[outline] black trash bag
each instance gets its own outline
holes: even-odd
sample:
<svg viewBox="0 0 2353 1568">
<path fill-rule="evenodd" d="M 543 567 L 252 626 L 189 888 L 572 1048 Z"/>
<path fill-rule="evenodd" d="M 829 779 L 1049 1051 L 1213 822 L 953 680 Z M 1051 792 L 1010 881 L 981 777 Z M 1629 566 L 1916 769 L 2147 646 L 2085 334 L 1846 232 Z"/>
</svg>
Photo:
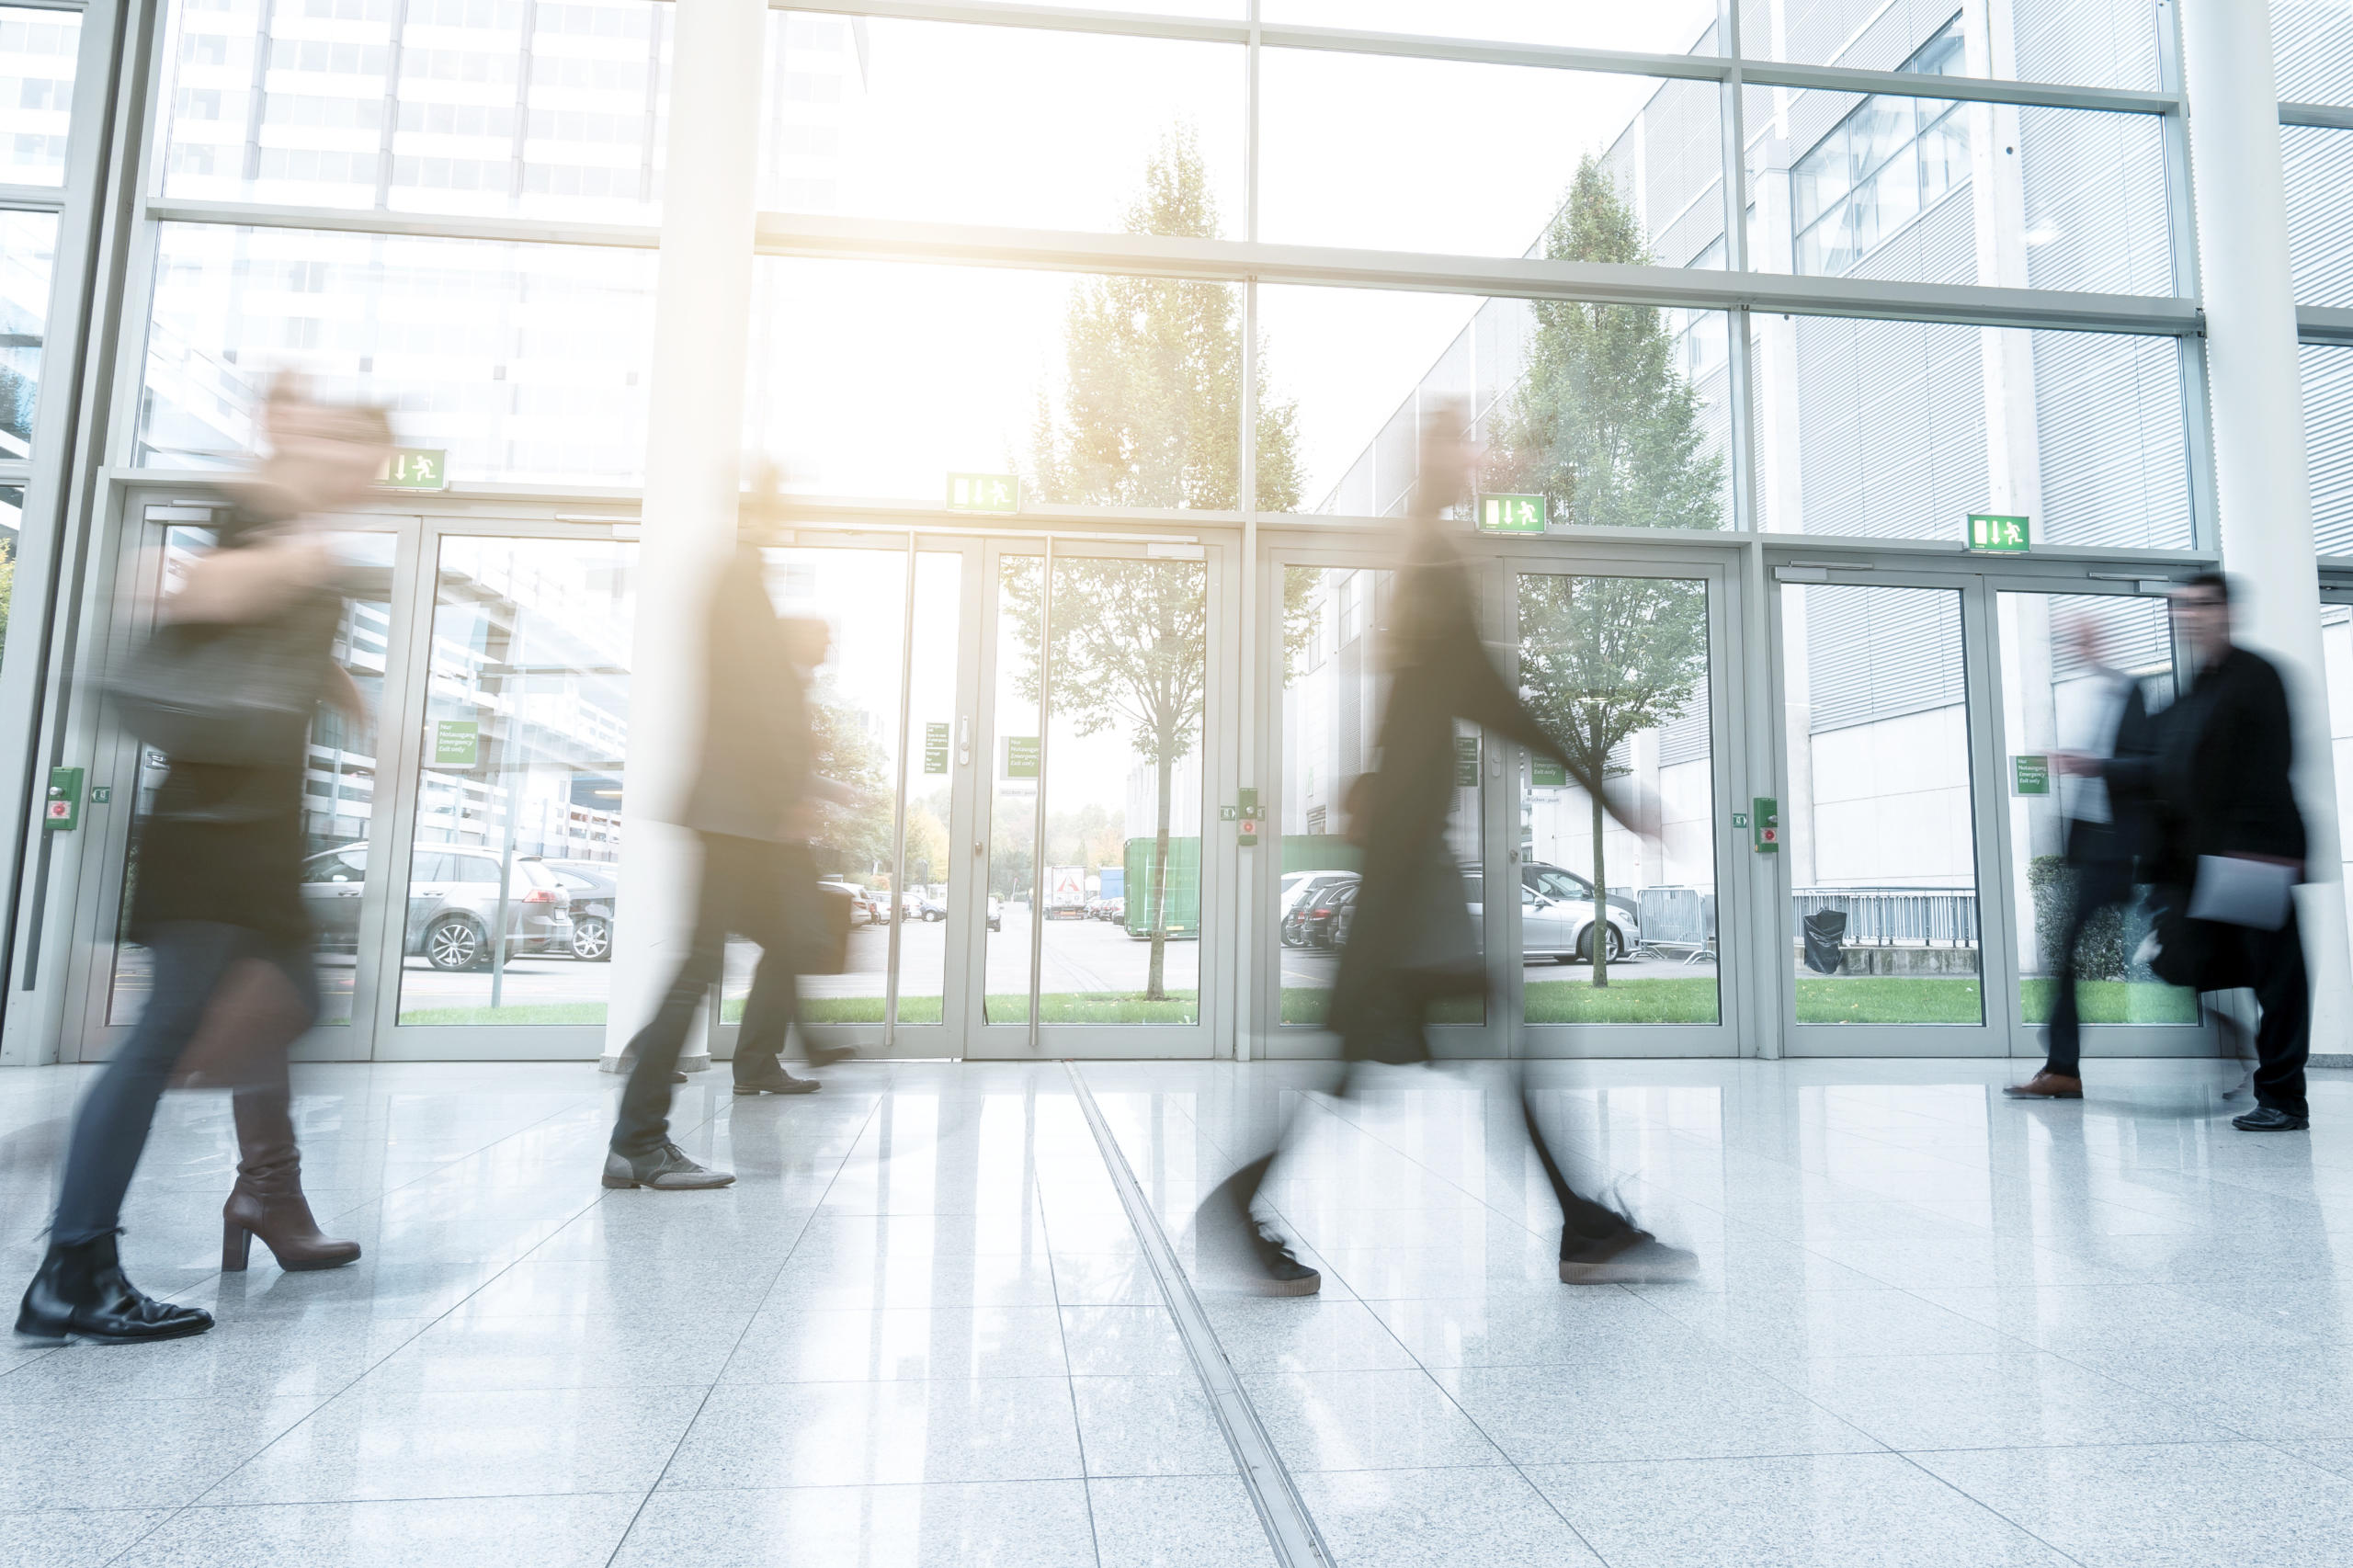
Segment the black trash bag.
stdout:
<svg viewBox="0 0 2353 1568">
<path fill-rule="evenodd" d="M 1837 974 L 1843 963 L 1842 942 L 1847 921 L 1847 912 L 1831 910 L 1808 915 L 1802 917 L 1804 960 L 1807 967 L 1823 975 Z"/>
</svg>

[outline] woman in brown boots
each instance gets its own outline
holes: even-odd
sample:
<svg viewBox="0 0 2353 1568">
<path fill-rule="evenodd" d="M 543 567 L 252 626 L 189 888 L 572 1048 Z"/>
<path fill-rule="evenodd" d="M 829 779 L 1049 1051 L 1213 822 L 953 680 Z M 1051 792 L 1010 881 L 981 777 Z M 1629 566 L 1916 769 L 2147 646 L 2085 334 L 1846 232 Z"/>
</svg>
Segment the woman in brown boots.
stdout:
<svg viewBox="0 0 2353 1568">
<path fill-rule="evenodd" d="M 46 1257 L 23 1299 L 17 1332 L 43 1339 L 132 1343 L 199 1334 L 213 1325 L 210 1312 L 151 1299 L 126 1278 L 116 1252 L 121 1206 L 163 1091 L 177 1076 L 233 1084 L 240 1153 L 238 1180 L 224 1210 L 223 1269 L 242 1269 L 257 1234 L 289 1270 L 337 1267 L 359 1257 L 358 1244 L 321 1235 L 301 1189 L 285 1051 L 317 1014 L 311 932 L 300 893 L 307 722 L 319 699 L 359 713 L 358 693 L 331 651 L 341 611 L 335 558 L 308 517 L 358 500 L 381 471 L 391 431 L 379 409 L 321 407 L 282 384 L 265 410 L 271 451 L 216 524 L 216 543 L 159 613 L 167 629 L 115 686 L 126 723 L 172 760 L 140 841 L 130 930 L 153 956 L 151 997 L 131 1036 L 105 1067 L 76 1116 Z"/>
</svg>

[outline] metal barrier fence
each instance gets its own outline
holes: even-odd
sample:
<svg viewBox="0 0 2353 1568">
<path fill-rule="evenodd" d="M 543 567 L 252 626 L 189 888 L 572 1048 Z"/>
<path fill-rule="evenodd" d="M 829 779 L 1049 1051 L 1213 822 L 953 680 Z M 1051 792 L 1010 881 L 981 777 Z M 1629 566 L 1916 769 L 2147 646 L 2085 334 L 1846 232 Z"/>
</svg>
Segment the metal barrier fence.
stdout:
<svg viewBox="0 0 2353 1568">
<path fill-rule="evenodd" d="M 1841 945 L 1977 947 L 1979 940 L 1977 893 L 1971 888 L 1819 888 L 1792 890 L 1797 926 L 1802 929 L 1804 916 L 1825 911 L 1840 911 L 1848 916 Z"/>
</svg>

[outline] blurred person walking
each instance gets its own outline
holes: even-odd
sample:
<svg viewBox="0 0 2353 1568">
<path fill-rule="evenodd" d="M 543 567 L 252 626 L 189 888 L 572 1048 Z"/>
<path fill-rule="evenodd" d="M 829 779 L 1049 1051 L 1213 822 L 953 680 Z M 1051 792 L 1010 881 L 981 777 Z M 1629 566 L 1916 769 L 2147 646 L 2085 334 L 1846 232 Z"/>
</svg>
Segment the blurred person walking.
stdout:
<svg viewBox="0 0 2353 1568">
<path fill-rule="evenodd" d="M 767 593 L 758 540 L 767 506 L 747 506 L 736 550 L 719 575 L 709 608 L 703 734 L 696 777 L 678 820 L 699 837 L 703 856 L 690 947 L 653 1017 L 626 1047 L 631 1064 L 602 1178 L 606 1187 L 699 1188 L 727 1186 L 734 1176 L 697 1164 L 667 1138 L 667 1117 L 678 1056 L 696 1012 L 722 978 L 728 937 L 741 935 L 762 949 L 741 1024 L 732 1071 L 738 1096 L 814 1093 L 818 1082 L 789 1074 L 779 1061 L 798 1015 L 798 975 L 821 940 L 819 897 L 808 839 L 817 802 L 838 796 L 838 788 L 816 775 L 809 709 L 809 683 L 828 654 L 831 631 L 821 619 L 779 617 Z M 823 1066 L 848 1052 L 824 1051 L 803 1038 L 811 1062 Z"/>
<path fill-rule="evenodd" d="M 1432 1005 L 1448 997 L 1484 994 L 1487 976 L 1461 874 L 1447 847 L 1446 828 L 1455 786 L 1455 721 L 1468 720 L 1561 765 L 1623 822 L 1635 825 L 1543 729 L 1501 676 L 1478 633 L 1468 576 L 1441 517 L 1465 493 L 1472 454 L 1457 411 L 1435 413 L 1425 426 L 1415 505 L 1404 525 L 1404 560 L 1397 574 L 1388 645 L 1391 687 L 1378 737 L 1379 769 L 1350 787 L 1350 835 L 1365 857 L 1349 933 L 1334 983 L 1330 1021 L 1342 1039 L 1347 1069 L 1338 1092 L 1347 1095 L 1363 1064 L 1428 1062 L 1426 1020 Z M 1566 1283 L 1632 1282 L 1689 1277 L 1692 1255 L 1663 1244 L 1626 1216 L 1580 1195 L 1563 1175 L 1540 1124 L 1522 1071 L 1519 1086 L 1523 1124 L 1564 1216 L 1558 1275 Z M 1252 1251 L 1256 1271 L 1249 1288 L 1270 1295 L 1307 1295 L 1320 1290 L 1321 1278 L 1254 1213 L 1256 1195 L 1282 1150 L 1278 1147 L 1234 1172 L 1199 1207 L 1196 1233 L 1212 1240 L 1240 1234 Z"/>
<path fill-rule="evenodd" d="M 2103 912 L 2133 903 L 2137 860 L 2146 850 L 2148 804 L 2129 781 L 2111 785 L 2097 771 L 2063 774 L 2061 783 L 2065 821 L 2064 857 L 2073 895 L 2057 949 L 2059 960 L 2049 1021 L 2047 1062 L 2029 1082 L 2008 1086 L 2005 1093 L 2016 1098 L 2081 1099 L 2079 1005 L 2076 991 L 2078 951 L 2087 928 Z M 2068 629 L 2068 642 L 2079 664 L 2091 671 L 2092 695 L 2081 746 L 2074 755 L 2104 762 L 2121 757 L 2127 775 L 2154 753 L 2157 735 L 2138 679 L 2109 665 L 2100 628 L 2088 617 L 2078 617 Z"/>
<path fill-rule="evenodd" d="M 21 1304 L 17 1331 L 44 1339 L 135 1342 L 199 1334 L 213 1324 L 209 1312 L 149 1298 L 124 1276 L 117 1251 L 122 1205 L 165 1087 L 202 1056 L 205 1077 L 231 1083 L 240 1153 L 237 1181 L 224 1209 L 223 1271 L 242 1270 L 257 1234 L 289 1271 L 335 1267 L 358 1258 L 358 1244 L 321 1235 L 301 1188 L 285 1053 L 318 1012 L 310 924 L 300 894 L 303 791 L 310 717 L 323 699 L 364 721 L 359 693 L 332 651 L 341 612 L 337 562 L 313 517 L 360 499 L 382 471 L 392 433 L 381 409 L 317 405 L 290 379 L 274 387 L 262 411 L 269 454 L 230 492 L 230 506 L 215 517 L 216 544 L 157 610 L 160 631 L 115 683 L 125 722 L 170 763 L 139 839 L 129 933 L 150 949 L 151 995 L 130 1039 L 108 1062 L 79 1110 L 66 1153 L 48 1252 Z"/>
<path fill-rule="evenodd" d="M 2151 753 L 2104 759 L 2066 753 L 2053 760 L 2061 772 L 2098 778 L 2151 802 L 2158 976 L 2201 993 L 2251 987 L 2260 1010 L 2252 1084 L 2256 1106 L 2233 1121 L 2247 1131 L 2297 1131 L 2309 1127 L 2304 1070 L 2310 1049 L 2311 1008 L 2307 971 L 2292 896 L 2307 851 L 2305 830 L 2290 779 L 2293 757 L 2290 707 L 2284 681 L 2272 663 L 2234 642 L 2231 585 L 2222 574 L 2208 572 L 2179 585 L 2172 598 L 2176 628 L 2198 664 L 2192 688 L 2163 714 Z"/>
</svg>

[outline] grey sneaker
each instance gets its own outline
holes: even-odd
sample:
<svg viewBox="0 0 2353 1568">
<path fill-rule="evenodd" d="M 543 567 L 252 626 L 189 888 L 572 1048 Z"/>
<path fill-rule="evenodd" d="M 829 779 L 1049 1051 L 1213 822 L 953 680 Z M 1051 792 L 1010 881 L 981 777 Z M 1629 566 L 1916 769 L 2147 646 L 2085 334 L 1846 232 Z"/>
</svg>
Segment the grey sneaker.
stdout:
<svg viewBox="0 0 2353 1568">
<path fill-rule="evenodd" d="M 1689 1279 L 1698 1273 L 1697 1258 L 1693 1253 L 1664 1244 L 1645 1231 L 1630 1230 L 1610 1237 L 1590 1240 L 1564 1234 L 1558 1277 L 1566 1284 L 1654 1283 Z"/>
<path fill-rule="evenodd" d="M 734 1174 L 706 1167 L 691 1160 L 676 1143 L 665 1142 L 657 1151 L 646 1155 L 631 1157 L 617 1150 L 608 1151 L 601 1184 L 608 1188 L 698 1189 L 722 1187 L 734 1183 Z"/>
</svg>

